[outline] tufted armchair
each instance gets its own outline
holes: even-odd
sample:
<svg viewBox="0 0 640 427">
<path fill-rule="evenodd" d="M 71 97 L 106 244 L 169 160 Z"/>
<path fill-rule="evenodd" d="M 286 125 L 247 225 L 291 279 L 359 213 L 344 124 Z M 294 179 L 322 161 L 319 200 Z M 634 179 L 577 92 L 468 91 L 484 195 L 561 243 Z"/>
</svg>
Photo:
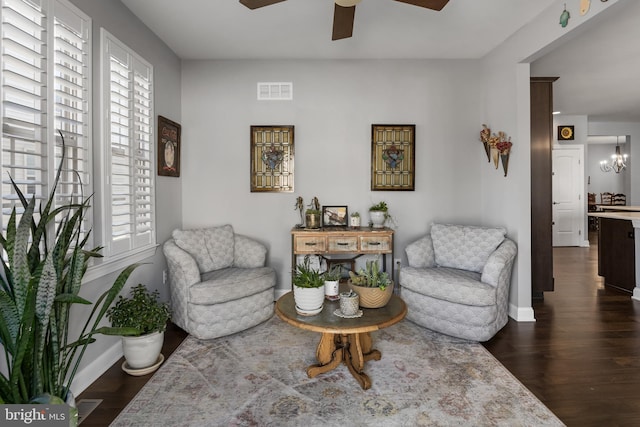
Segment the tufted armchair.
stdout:
<svg viewBox="0 0 640 427">
<path fill-rule="evenodd" d="M 162 246 L 168 265 L 172 315 L 172 320 L 184 330 L 200 339 L 210 339 L 235 333 L 249 328 L 269 319 L 274 313 L 276 275 L 273 268 L 264 266 L 266 257 L 266 249 L 264 245 L 245 236 L 235 234 L 231 225 L 189 230 L 174 230 L 171 238 Z"/>
<path fill-rule="evenodd" d="M 474 341 L 487 341 L 508 322 L 508 301 L 512 267 L 517 251 L 515 243 L 505 237 L 505 230 L 501 228 L 488 228 L 441 224 L 433 224 L 430 233 L 407 246 L 408 266 L 401 268 L 399 275 L 402 296 L 408 307 L 407 319 L 438 332 Z"/>
</svg>

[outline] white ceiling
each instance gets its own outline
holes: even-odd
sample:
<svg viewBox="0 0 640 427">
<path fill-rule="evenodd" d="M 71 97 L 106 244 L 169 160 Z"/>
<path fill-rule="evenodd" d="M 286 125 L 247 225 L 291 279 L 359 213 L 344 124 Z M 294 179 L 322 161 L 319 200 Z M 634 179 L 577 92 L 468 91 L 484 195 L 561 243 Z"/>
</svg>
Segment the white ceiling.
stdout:
<svg viewBox="0 0 640 427">
<path fill-rule="evenodd" d="M 170 47 L 181 59 L 285 59 L 444 58 L 481 58 L 552 4 L 558 6 L 558 19 L 565 3 L 555 0 L 452 0 L 439 12 L 391 0 L 363 0 L 356 8 L 353 38 L 331 41 L 333 0 L 289 0 L 252 11 L 235 0 L 121 0 L 124 4 Z M 532 75 L 561 76 L 554 88 L 556 107 L 566 114 L 592 115 L 603 120 L 640 121 L 640 24 L 640 0 L 621 0 L 596 27 L 567 42 L 532 65 Z"/>
</svg>

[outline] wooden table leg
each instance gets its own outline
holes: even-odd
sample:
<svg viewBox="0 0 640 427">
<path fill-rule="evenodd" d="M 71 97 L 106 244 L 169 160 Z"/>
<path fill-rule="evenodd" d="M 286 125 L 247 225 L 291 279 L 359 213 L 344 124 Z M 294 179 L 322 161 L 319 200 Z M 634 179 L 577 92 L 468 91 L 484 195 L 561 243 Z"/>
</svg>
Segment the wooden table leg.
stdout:
<svg viewBox="0 0 640 427">
<path fill-rule="evenodd" d="M 371 388 L 371 381 L 367 374 L 363 372 L 365 362 L 369 360 L 381 360 L 381 355 L 380 351 L 372 349 L 371 337 L 369 333 L 353 334 L 341 334 L 323 333 L 316 351 L 316 356 L 319 363 L 308 367 L 306 371 L 309 377 L 313 378 L 318 375 L 335 369 L 340 363 L 344 362 L 353 376 L 365 390 Z"/>
</svg>

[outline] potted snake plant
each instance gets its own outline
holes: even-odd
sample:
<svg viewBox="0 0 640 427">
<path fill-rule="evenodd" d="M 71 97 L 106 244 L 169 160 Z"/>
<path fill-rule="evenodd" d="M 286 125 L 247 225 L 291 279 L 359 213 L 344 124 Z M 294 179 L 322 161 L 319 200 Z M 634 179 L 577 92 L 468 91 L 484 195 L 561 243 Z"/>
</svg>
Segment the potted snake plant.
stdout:
<svg viewBox="0 0 640 427">
<path fill-rule="evenodd" d="M 297 264 L 292 278 L 295 306 L 297 313 L 304 316 L 309 316 L 317 314 L 321 312 L 324 304 L 325 295 L 323 274 L 317 269 L 313 268 L 310 264 L 309 256 L 305 256 L 304 260 L 302 264 Z"/>
<path fill-rule="evenodd" d="M 93 304 L 79 295 L 84 274 L 92 257 L 99 257 L 99 248 L 85 249 L 90 232 L 84 233 L 82 227 L 89 205 L 89 200 L 55 207 L 55 194 L 60 178 L 65 155 L 64 137 L 62 141 L 62 155 L 48 198 L 36 205 L 36 197 L 27 198 L 13 178 L 10 182 L 19 201 L 19 208 L 14 206 L 4 232 L 0 236 L 1 260 L 3 272 L 0 276 L 0 341 L 4 349 L 0 363 L 8 368 L 0 372 L 0 404 L 24 404 L 28 403 L 51 404 L 73 401 L 71 386 L 88 345 L 96 341 L 94 336 L 109 329 L 99 325 L 107 310 L 119 293 L 137 264 L 131 265 L 121 272 L 113 283 L 96 301 L 78 337 L 70 336 L 69 327 L 73 320 L 70 311 L 74 304 Z M 72 409 L 70 424 L 77 424 L 77 410 Z M 56 226 L 56 217 L 62 218 Z M 123 334 L 132 332 L 122 329 Z"/>
</svg>

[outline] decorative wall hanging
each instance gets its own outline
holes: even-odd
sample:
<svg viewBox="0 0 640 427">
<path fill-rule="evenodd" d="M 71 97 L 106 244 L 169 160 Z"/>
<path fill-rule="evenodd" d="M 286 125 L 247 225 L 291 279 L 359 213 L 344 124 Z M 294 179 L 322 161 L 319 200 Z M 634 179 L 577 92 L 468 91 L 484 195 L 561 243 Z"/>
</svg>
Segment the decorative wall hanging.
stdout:
<svg viewBox="0 0 640 427">
<path fill-rule="evenodd" d="M 566 7 L 566 3 L 564 6 L 564 10 L 561 14 L 559 22 L 560 24 L 563 28 L 566 27 L 570 18 L 570 14 L 567 10 Z"/>
<path fill-rule="evenodd" d="M 158 158 L 157 173 L 160 176 L 180 177 L 180 172 L 181 133 L 181 125 L 162 116 L 158 116 L 158 149 L 157 160 Z"/>
<path fill-rule="evenodd" d="M 512 147 L 511 136 L 506 140 L 501 140 L 496 143 L 496 148 L 499 154 L 503 168 L 504 172 L 504 177 L 506 177 L 508 172 L 508 167 L 510 152 Z M 501 132 L 503 135 L 505 133 Z"/>
<path fill-rule="evenodd" d="M 590 0 L 580 0 L 580 15 L 582 15 L 583 16 L 587 14 L 590 8 Z"/>
<path fill-rule="evenodd" d="M 566 140 L 574 140 L 574 126 L 558 126 L 557 131 L 557 138 L 559 141 Z"/>
<path fill-rule="evenodd" d="M 250 167 L 251 183 L 251 192 L 293 192 L 294 188 L 294 126 L 287 125 L 285 126 L 251 126 L 251 163 Z"/>
<path fill-rule="evenodd" d="M 413 191 L 415 187 L 415 125 L 381 125 L 373 124 L 372 129 L 372 158 L 371 181 L 371 190 L 376 191 L 394 190 L 405 191 Z"/>
<path fill-rule="evenodd" d="M 500 131 L 496 134 L 492 134 L 490 129 L 483 123 L 480 133 L 480 139 L 483 145 L 489 162 L 493 161 L 495 167 L 497 170 L 500 163 L 502 163 L 505 178 L 507 175 L 510 152 L 513 144 L 511 141 L 511 137 L 507 137 L 506 132 Z"/>
<path fill-rule="evenodd" d="M 482 125 L 483 129 L 480 132 L 480 139 L 483 144 L 488 161 L 489 162 L 491 161 L 490 154 L 490 148 L 489 141 L 491 134 L 491 132 L 489 128 L 484 124 Z"/>
</svg>

